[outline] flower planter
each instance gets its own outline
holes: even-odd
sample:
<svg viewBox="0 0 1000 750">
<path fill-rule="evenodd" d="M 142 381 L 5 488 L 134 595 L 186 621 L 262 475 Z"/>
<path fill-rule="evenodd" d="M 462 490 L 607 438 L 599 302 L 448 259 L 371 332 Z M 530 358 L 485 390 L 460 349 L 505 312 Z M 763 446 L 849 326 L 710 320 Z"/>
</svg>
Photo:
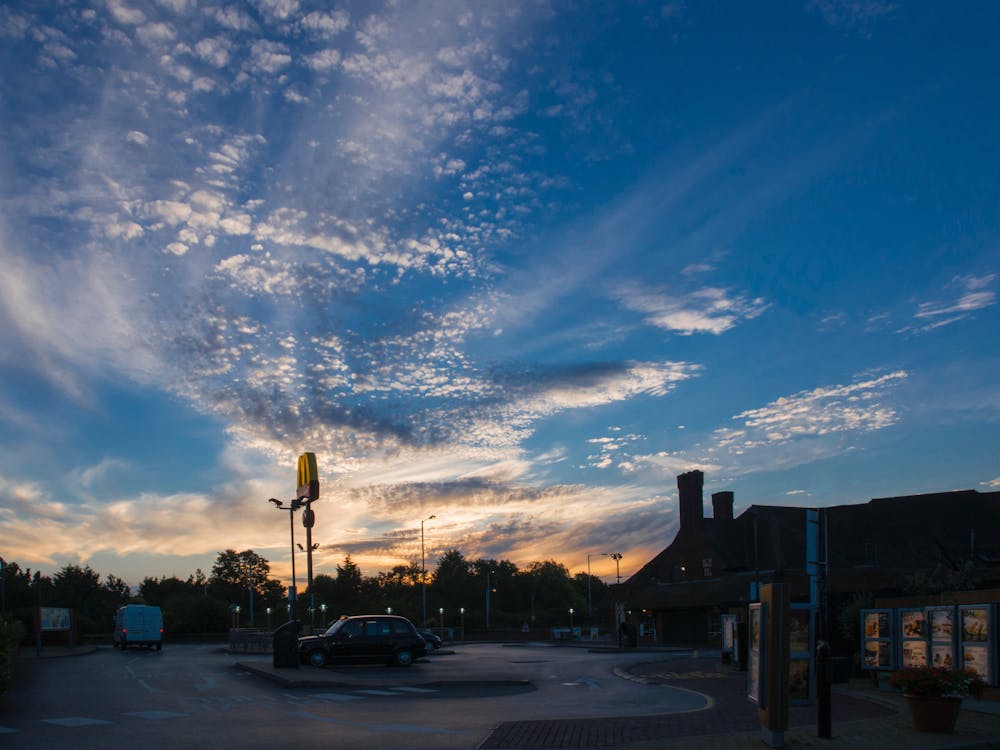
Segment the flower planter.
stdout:
<svg viewBox="0 0 1000 750">
<path fill-rule="evenodd" d="M 930 697 L 906 695 L 914 727 L 919 732 L 953 733 L 961 705 L 962 699 L 958 697 Z"/>
</svg>

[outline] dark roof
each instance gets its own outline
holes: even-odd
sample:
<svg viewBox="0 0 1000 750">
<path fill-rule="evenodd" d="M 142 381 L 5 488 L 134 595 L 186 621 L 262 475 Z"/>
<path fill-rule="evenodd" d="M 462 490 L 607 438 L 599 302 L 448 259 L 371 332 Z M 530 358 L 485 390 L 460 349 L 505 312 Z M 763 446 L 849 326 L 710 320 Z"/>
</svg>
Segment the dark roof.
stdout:
<svg viewBox="0 0 1000 750">
<path fill-rule="evenodd" d="M 822 509 L 826 517 L 831 579 L 845 582 L 873 577 L 893 586 L 914 570 L 956 569 L 968 559 L 979 565 L 1000 564 L 1000 492 L 981 493 L 967 490 L 876 499 L 860 504 L 835 506 Z M 667 599 L 686 596 L 691 600 L 737 601 L 745 597 L 743 575 L 749 571 L 803 571 L 806 566 L 806 507 L 753 505 L 730 522 L 708 518 L 679 530 L 672 543 L 621 585 L 625 591 L 643 592 L 643 598 Z M 701 565 L 705 558 L 712 559 L 712 575 L 704 579 Z M 739 587 L 729 590 L 736 583 L 714 583 L 712 577 L 725 579 L 740 576 Z M 667 589 L 685 590 L 684 594 L 667 593 Z"/>
</svg>

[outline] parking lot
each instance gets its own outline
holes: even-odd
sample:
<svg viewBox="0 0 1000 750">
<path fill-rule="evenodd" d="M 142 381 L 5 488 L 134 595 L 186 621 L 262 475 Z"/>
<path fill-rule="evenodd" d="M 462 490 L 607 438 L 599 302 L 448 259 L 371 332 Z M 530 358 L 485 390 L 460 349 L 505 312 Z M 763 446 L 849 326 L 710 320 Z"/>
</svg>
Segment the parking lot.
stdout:
<svg viewBox="0 0 1000 750">
<path fill-rule="evenodd" d="M 56 659 L 24 660 L 14 687 L 0 698 L 0 747 L 5 749 L 66 747 L 95 750 L 126 742 L 149 748 L 197 747 L 270 748 L 281 746 L 337 748 L 477 748 L 501 721 L 632 715 L 695 710 L 705 706 L 707 698 L 689 691 L 638 684 L 614 674 L 622 655 L 589 653 L 586 649 L 531 645 L 473 644 L 447 648 L 408 667 L 361 666 L 273 670 L 269 657 L 232 656 L 216 646 L 168 645 L 161 651 L 117 651 L 105 646 L 90 654 Z"/>
</svg>

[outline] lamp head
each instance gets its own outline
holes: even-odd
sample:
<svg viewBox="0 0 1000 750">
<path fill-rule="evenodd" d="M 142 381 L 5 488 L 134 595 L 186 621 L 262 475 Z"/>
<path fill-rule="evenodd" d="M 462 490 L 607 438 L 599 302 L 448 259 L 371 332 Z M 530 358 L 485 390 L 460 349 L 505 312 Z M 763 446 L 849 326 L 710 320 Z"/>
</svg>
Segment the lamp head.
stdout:
<svg viewBox="0 0 1000 750">
<path fill-rule="evenodd" d="M 274 498 L 270 498 L 267 502 L 272 503 L 279 509 L 283 507 L 283 502 L 280 500 Z"/>
</svg>

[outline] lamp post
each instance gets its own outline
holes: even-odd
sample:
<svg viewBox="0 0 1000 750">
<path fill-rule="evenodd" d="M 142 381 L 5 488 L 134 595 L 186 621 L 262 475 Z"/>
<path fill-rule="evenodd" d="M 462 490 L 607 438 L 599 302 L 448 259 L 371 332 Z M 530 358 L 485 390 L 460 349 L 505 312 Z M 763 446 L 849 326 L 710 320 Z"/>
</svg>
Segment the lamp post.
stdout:
<svg viewBox="0 0 1000 750">
<path fill-rule="evenodd" d="M 249 607 L 250 627 L 255 627 L 254 598 L 254 584 L 252 564 L 248 561 L 247 564 L 247 571 L 249 595 Z"/>
<path fill-rule="evenodd" d="M 321 613 L 322 626 L 325 628 L 326 626 L 326 619 L 325 614 L 327 609 L 327 605 L 325 603 L 321 603 L 320 607 Z"/>
<path fill-rule="evenodd" d="M 289 511 L 291 547 L 292 585 L 289 591 L 289 607 L 288 605 L 289 618 L 291 619 L 297 596 L 295 558 L 294 523 L 293 518 L 294 512 L 302 507 L 303 503 L 299 497 L 289 501 L 289 506 L 286 507 L 282 501 L 271 497 L 268 502 L 273 503 L 277 509 Z"/>
<path fill-rule="evenodd" d="M 490 601 L 491 587 L 490 576 L 494 571 L 487 569 L 486 573 L 485 614 L 485 619 L 486 629 L 490 630 Z"/>
<path fill-rule="evenodd" d="M 266 607 L 267 623 L 267 627 L 270 632 L 271 629 L 271 620 L 272 608 L 270 607 Z"/>
<path fill-rule="evenodd" d="M 390 606 L 386 608 L 386 613 L 391 615 L 392 613 L 392 607 Z"/>
<path fill-rule="evenodd" d="M 619 585 L 621 581 L 620 566 L 620 561 L 623 556 L 621 553 L 614 552 L 616 553 L 605 553 L 616 561 L 616 574 L 617 582 Z"/>
<path fill-rule="evenodd" d="M 569 608 L 569 612 L 570 630 L 570 638 L 572 638 L 573 632 L 572 634 L 573 628 L 573 618 L 574 610 L 573 608 Z"/>
<path fill-rule="evenodd" d="M 297 543 L 298 550 L 307 552 L 308 574 L 307 588 L 309 595 L 310 626 L 315 627 L 315 620 L 314 616 L 315 612 L 312 567 L 312 552 L 319 548 L 320 543 L 310 543 L 311 535 L 311 527 L 307 527 L 307 547 L 303 547 L 302 543 Z M 309 516 L 306 514 L 313 513 L 307 504 L 306 510 L 303 516 L 304 523 Z"/>
<path fill-rule="evenodd" d="M 425 559 L 424 536 L 424 526 L 425 522 L 437 518 L 433 514 L 421 521 L 421 573 L 422 595 L 422 624 L 425 628 L 427 623 L 426 608 L 426 580 Z"/>
<path fill-rule="evenodd" d="M 460 606 L 460 616 L 461 634 L 461 638 L 464 642 L 464 620 L 465 608 Z"/>
</svg>

